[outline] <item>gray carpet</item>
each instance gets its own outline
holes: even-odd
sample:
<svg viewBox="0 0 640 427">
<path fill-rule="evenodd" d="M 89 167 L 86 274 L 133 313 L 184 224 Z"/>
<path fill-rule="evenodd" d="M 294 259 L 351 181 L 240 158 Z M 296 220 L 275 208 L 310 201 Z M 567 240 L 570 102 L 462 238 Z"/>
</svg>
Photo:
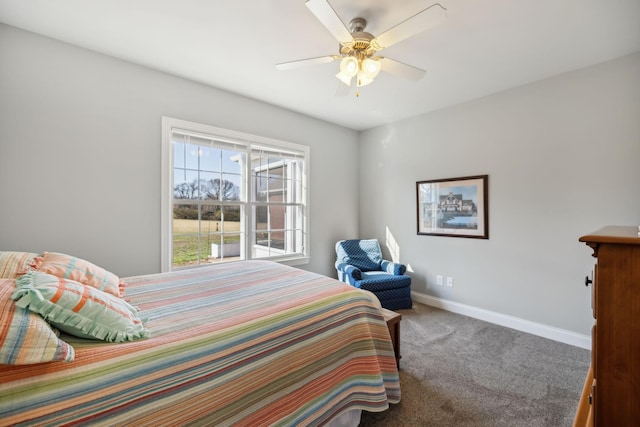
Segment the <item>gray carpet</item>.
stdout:
<svg viewBox="0 0 640 427">
<path fill-rule="evenodd" d="M 363 412 L 360 427 L 387 427 L 431 426 L 444 427 L 520 427 L 571 426 L 591 357 L 590 351 L 449 312 L 414 303 L 414 309 L 399 311 L 403 317 L 401 324 L 401 351 L 400 374 L 402 394 L 401 402 L 382 413 Z"/>
</svg>

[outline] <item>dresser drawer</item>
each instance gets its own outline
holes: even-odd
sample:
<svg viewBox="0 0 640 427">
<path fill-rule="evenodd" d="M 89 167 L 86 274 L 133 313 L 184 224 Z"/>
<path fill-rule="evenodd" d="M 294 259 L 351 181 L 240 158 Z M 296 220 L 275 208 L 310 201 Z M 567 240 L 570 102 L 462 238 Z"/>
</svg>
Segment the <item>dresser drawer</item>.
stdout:
<svg viewBox="0 0 640 427">
<path fill-rule="evenodd" d="M 593 414 L 594 408 L 592 404 L 592 398 L 593 374 L 592 367 L 591 365 L 587 375 L 574 420 L 573 427 L 593 427 Z"/>
</svg>

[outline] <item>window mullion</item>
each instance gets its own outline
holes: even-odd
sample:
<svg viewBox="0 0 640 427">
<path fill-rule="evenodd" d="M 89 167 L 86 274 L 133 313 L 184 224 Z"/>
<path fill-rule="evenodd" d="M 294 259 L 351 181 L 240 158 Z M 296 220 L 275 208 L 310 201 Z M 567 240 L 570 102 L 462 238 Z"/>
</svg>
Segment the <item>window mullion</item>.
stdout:
<svg viewBox="0 0 640 427">
<path fill-rule="evenodd" d="M 253 202 L 255 191 L 253 187 L 253 180 L 251 174 L 251 150 L 249 146 L 242 156 L 243 164 L 241 169 L 243 176 L 242 180 L 244 188 L 244 193 L 241 198 L 244 202 L 243 214 L 241 217 L 241 229 L 244 234 L 244 239 L 241 239 L 241 250 L 244 255 L 245 259 L 251 259 L 251 249 L 255 243 L 255 234 L 253 230 L 254 219 L 254 211 Z"/>
</svg>

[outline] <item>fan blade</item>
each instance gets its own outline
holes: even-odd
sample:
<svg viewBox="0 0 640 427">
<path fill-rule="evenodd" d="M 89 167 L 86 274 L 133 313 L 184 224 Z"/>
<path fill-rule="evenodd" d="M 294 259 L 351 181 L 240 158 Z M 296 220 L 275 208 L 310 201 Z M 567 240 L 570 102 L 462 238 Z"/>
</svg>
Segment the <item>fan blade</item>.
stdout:
<svg viewBox="0 0 640 427">
<path fill-rule="evenodd" d="M 410 80 L 417 81 L 424 77 L 426 71 L 403 63 L 389 58 L 384 57 L 380 59 L 382 66 L 382 71 L 404 78 Z"/>
<path fill-rule="evenodd" d="M 344 24 L 330 4 L 325 0 L 307 0 L 306 5 L 308 8 L 316 17 L 328 30 L 341 44 L 353 42 L 353 38 L 348 28 Z"/>
<path fill-rule="evenodd" d="M 276 68 L 279 70 L 287 70 L 305 66 L 318 64 L 332 62 L 340 58 L 339 56 L 335 55 L 330 55 L 328 56 L 316 57 L 312 58 L 304 59 L 293 61 L 276 64 Z"/>
<path fill-rule="evenodd" d="M 384 49 L 428 29 L 433 27 L 442 22 L 446 19 L 446 9 L 438 3 L 436 3 L 393 27 L 375 38 L 376 50 Z"/>
</svg>

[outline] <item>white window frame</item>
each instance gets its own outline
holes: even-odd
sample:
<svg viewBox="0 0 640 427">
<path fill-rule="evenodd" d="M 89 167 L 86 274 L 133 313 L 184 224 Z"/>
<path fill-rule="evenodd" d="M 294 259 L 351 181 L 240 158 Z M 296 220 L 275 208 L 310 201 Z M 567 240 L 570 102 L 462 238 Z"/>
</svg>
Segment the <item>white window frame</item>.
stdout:
<svg viewBox="0 0 640 427">
<path fill-rule="evenodd" d="M 302 253 L 278 255 L 260 259 L 272 260 L 290 265 L 297 265 L 309 263 L 309 201 L 308 178 L 310 174 L 310 148 L 303 145 L 206 125 L 168 117 L 162 117 L 161 181 L 161 272 L 172 271 L 173 235 L 173 205 L 174 201 L 173 166 L 173 146 L 171 141 L 173 130 L 178 129 L 202 134 L 227 141 L 231 141 L 248 148 L 250 154 L 253 147 L 264 147 L 273 150 L 291 151 L 303 153 L 304 159 L 304 168 L 301 179 L 302 187 L 300 198 L 304 207 L 302 217 Z M 244 237 L 243 252 L 245 259 L 251 259 L 251 251 L 255 238 L 255 232 L 253 228 L 252 207 L 256 205 L 251 200 L 252 189 L 251 168 L 250 162 L 243 162 L 243 183 L 242 190 L 244 194 L 242 225 L 242 232 Z M 205 263 L 193 267 L 205 266 L 210 264 Z"/>
</svg>

